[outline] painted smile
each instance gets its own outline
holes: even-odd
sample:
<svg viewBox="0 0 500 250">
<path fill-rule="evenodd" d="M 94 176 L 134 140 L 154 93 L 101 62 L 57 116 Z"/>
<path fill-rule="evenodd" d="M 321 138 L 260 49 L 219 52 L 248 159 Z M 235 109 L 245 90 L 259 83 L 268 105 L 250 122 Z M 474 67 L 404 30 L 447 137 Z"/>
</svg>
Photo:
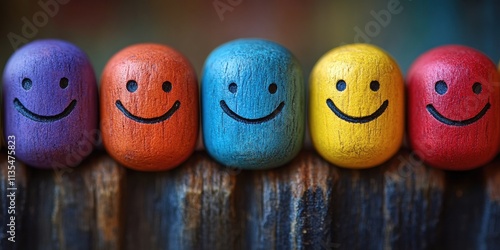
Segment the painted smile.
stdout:
<svg viewBox="0 0 500 250">
<path fill-rule="evenodd" d="M 464 120 L 453 120 L 445 117 L 436 110 L 432 104 L 429 104 L 425 107 L 428 111 L 434 118 L 442 123 L 453 126 L 464 126 L 469 125 L 477 121 L 483 117 L 491 106 L 489 102 L 488 102 L 478 114 L 471 118 Z"/>
<path fill-rule="evenodd" d="M 20 113 L 24 116 L 34 121 L 39 122 L 53 122 L 62 119 L 67 116 L 72 112 L 75 107 L 77 102 L 76 100 L 72 100 L 70 104 L 60 113 L 55 115 L 46 116 L 44 115 L 40 115 L 33 112 L 28 109 L 20 102 L 18 98 L 15 98 L 13 102 L 14 102 L 14 106 L 19 113 Z"/>
<path fill-rule="evenodd" d="M 388 106 L 389 102 L 388 100 L 385 100 L 381 106 L 373 113 L 367 116 L 358 117 L 354 117 L 346 114 L 338 109 L 338 108 L 331 99 L 327 99 L 326 102 L 328 106 L 332 111 L 335 115 L 344 120 L 351 123 L 366 123 L 374 120 L 384 113 L 384 112 Z"/>
<path fill-rule="evenodd" d="M 263 117 L 259 118 L 252 119 L 248 118 L 245 118 L 237 114 L 228 107 L 224 100 L 220 100 L 220 105 L 223 111 L 229 116 L 235 120 L 243 123 L 252 124 L 258 124 L 266 122 L 272 119 L 278 115 L 281 111 L 285 105 L 282 101 L 277 108 L 271 113 Z"/>
<path fill-rule="evenodd" d="M 127 110 L 123 105 L 120 100 L 117 100 L 115 104 L 118 109 L 127 117 L 135 121 L 140 123 L 151 124 L 162 122 L 170 118 L 180 107 L 180 102 L 176 101 L 173 105 L 167 112 L 162 115 L 158 117 L 150 118 L 144 118 L 134 115 Z"/>
</svg>

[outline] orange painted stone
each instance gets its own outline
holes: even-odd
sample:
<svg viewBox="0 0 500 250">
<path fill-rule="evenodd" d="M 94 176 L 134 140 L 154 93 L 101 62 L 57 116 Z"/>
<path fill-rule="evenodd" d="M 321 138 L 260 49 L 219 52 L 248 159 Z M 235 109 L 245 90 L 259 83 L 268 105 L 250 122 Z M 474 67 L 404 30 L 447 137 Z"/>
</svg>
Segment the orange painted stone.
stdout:
<svg viewBox="0 0 500 250">
<path fill-rule="evenodd" d="M 100 99 L 101 127 L 104 146 L 111 156 L 124 165 L 135 170 L 148 171 L 157 171 L 170 169 L 178 165 L 188 158 L 193 151 L 197 141 L 199 125 L 198 86 L 195 72 L 188 60 L 181 54 L 173 49 L 166 46 L 155 44 L 137 44 L 126 48 L 114 55 L 106 65 L 102 75 Z"/>
</svg>

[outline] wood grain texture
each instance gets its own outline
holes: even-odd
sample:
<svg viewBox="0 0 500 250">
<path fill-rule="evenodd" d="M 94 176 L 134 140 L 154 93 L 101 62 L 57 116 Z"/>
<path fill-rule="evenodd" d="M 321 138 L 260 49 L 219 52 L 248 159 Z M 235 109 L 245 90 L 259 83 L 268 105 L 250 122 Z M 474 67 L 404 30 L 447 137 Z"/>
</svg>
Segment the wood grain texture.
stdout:
<svg viewBox="0 0 500 250">
<path fill-rule="evenodd" d="M 25 223 L 26 219 L 24 215 L 29 208 L 27 205 L 29 178 L 29 172 L 24 164 L 18 161 L 14 162 L 14 169 L 8 161 L 7 153 L 2 152 L 0 155 L 0 234 L 0 249 L 10 249 L 14 250 L 19 249 L 23 249 L 21 245 L 23 241 L 29 240 L 29 235 L 25 234 L 27 227 Z M 11 225 L 14 224 L 15 230 L 11 230 Z M 14 220 L 11 220 L 11 216 L 15 216 Z M 8 188 L 10 188 L 17 188 L 14 190 Z M 8 240 L 10 237 L 13 241 Z M 10 171 L 16 171 L 14 173 Z"/>
<path fill-rule="evenodd" d="M 241 39 L 226 43 L 215 49 L 206 60 L 203 71 L 201 92 L 202 112 L 202 124 L 204 144 L 206 149 L 211 156 L 224 165 L 246 169 L 260 169 L 276 167 L 284 164 L 292 159 L 302 147 L 305 127 L 305 92 L 302 73 L 301 69 L 297 61 L 289 51 L 280 45 L 269 41 L 254 39 Z"/>
<path fill-rule="evenodd" d="M 499 211 L 500 157 L 482 168 L 469 171 L 448 172 L 425 165 L 414 152 L 403 149 L 380 167 L 361 170 L 341 168 L 330 164 L 313 151 L 303 151 L 292 161 L 281 168 L 265 170 L 233 170 L 222 167 L 203 152 L 195 152 L 190 159 L 174 170 L 156 173 L 141 172 L 122 168 L 107 155 L 95 153 L 79 167 L 70 169 L 64 173 L 43 171 L 18 165 L 18 188 L 23 187 L 17 195 L 20 209 L 16 234 L 20 241 L 17 245 L 1 245 L 16 249 L 325 249 L 496 249 L 500 246 Z M 5 166 L 0 176 L 5 181 Z M 4 219 L 5 210 L 1 211 L 0 221 Z"/>
<path fill-rule="evenodd" d="M 3 74 L 4 130 L 5 136 L 14 135 L 19 146 L 16 151 L 16 156 L 30 166 L 48 169 L 61 168 L 67 166 L 76 166 L 91 153 L 95 143 L 87 136 L 98 128 L 98 105 L 96 80 L 91 64 L 85 53 L 74 45 L 60 40 L 37 40 L 26 45 L 15 52 L 8 61 Z"/>
<path fill-rule="evenodd" d="M 209 158 L 205 153 L 195 152 L 190 159 L 178 168 L 171 171 L 158 173 L 143 173 L 129 170 L 127 177 L 127 196 L 125 201 L 126 227 L 125 241 L 124 245 L 126 249 L 237 249 L 239 245 L 239 237 L 241 233 L 238 222 L 239 213 L 236 208 L 236 177 Z"/>
<path fill-rule="evenodd" d="M 476 50 L 463 46 L 449 45 L 433 49 L 420 56 L 412 65 L 407 76 L 408 92 L 408 137 L 411 146 L 419 156 L 431 165 L 439 168 L 453 170 L 466 170 L 481 166 L 492 160 L 498 151 L 500 127 L 500 119 L 498 115 L 500 111 L 500 78 L 495 65 L 487 56 Z"/>
<path fill-rule="evenodd" d="M 444 190 L 444 175 L 441 171 L 427 168 L 403 150 L 381 167 L 367 170 L 348 170 L 331 165 L 313 152 L 303 152 L 290 164 L 277 170 L 262 172 L 252 172 L 244 186 L 245 200 L 244 207 L 247 212 L 245 227 L 245 241 L 248 249 L 273 249 L 277 248 L 290 249 L 429 249 L 439 244 L 439 219 L 441 215 Z"/>
<path fill-rule="evenodd" d="M 444 211 L 446 211 L 441 219 L 442 223 L 443 241 L 442 239 L 440 249 L 497 249 L 500 245 L 500 198 L 499 194 L 500 176 L 500 159 L 498 158 L 492 162 L 481 168 L 468 171 L 456 172 L 447 172 L 446 198 L 444 201 Z"/>
<path fill-rule="evenodd" d="M 315 154 L 304 150 L 290 163 L 278 169 L 262 171 L 243 172 L 243 176 L 238 179 L 244 182 L 241 198 L 242 210 L 247 211 L 244 217 L 244 248 L 249 249 L 331 249 L 336 246 L 333 236 L 334 225 L 332 205 L 334 186 L 338 179 L 337 168 L 331 166 Z"/>
<path fill-rule="evenodd" d="M 478 247 L 484 243 L 479 237 L 482 232 L 482 225 L 486 223 L 481 219 L 483 211 L 485 213 L 485 200 L 486 196 L 485 189 L 485 180 L 482 175 L 482 168 L 465 172 L 448 172 L 447 176 L 446 196 L 445 194 L 444 207 L 445 213 L 443 213 L 442 222 L 442 234 L 443 240 L 440 249 L 486 249 Z"/>
<path fill-rule="evenodd" d="M 194 70 L 187 59 L 177 51 L 166 46 L 155 44 L 138 44 L 127 47 L 112 57 L 105 67 L 101 81 L 101 94 L 100 103 L 102 136 L 105 147 L 112 157 L 129 168 L 145 171 L 156 171 L 170 169 L 177 166 L 189 157 L 193 151 L 198 137 L 199 121 L 198 84 Z"/>
<path fill-rule="evenodd" d="M 445 174 L 441 171 L 424 166 L 421 162 L 417 161 L 413 153 L 409 153 L 403 150 L 396 155 L 396 158 L 391 161 L 389 166 L 384 173 L 384 204 L 383 211 L 385 223 L 384 244 L 384 248 L 401 249 L 430 249 L 435 247 L 440 240 L 439 235 L 441 227 L 440 218 L 444 212 L 443 205 L 443 199 L 446 182 L 445 178 Z"/>
<path fill-rule="evenodd" d="M 316 150 L 327 160 L 341 167 L 354 168 L 364 168 L 376 166 L 386 161 L 399 150 L 402 143 L 404 128 L 404 86 L 402 74 L 396 62 L 385 52 L 375 46 L 364 44 L 352 44 L 342 46 L 329 51 L 318 61 L 313 70 L 310 78 L 309 119 L 311 139 Z"/>
<path fill-rule="evenodd" d="M 122 232 L 123 228 L 121 214 L 123 206 L 121 202 L 123 197 L 125 171 L 107 155 L 93 154 L 92 159 L 86 161 L 78 168 L 67 169 L 66 172 L 33 170 L 30 181 L 30 186 L 27 206 L 29 207 L 24 222 L 25 232 L 31 240 L 21 242 L 24 249 L 122 249 Z"/>
<path fill-rule="evenodd" d="M 500 245 L 500 168 L 498 167 L 500 164 L 500 158 L 497 157 L 494 161 L 483 168 L 483 177 L 485 181 L 484 189 L 483 189 L 485 201 L 484 209 L 479 217 L 481 222 L 479 233 L 478 241 L 481 244 L 475 249 L 489 249 L 498 248 Z"/>
</svg>

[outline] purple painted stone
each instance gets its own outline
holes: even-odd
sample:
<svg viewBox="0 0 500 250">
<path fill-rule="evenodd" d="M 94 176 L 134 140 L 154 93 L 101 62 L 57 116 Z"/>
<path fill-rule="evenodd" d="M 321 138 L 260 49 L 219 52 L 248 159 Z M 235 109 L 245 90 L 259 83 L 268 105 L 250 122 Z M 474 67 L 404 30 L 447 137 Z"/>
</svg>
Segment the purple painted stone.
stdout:
<svg viewBox="0 0 500 250">
<path fill-rule="evenodd" d="M 16 51 L 8 61 L 3 74 L 4 128 L 5 136 L 15 135 L 15 152 L 18 159 L 34 167 L 50 169 L 59 169 L 76 165 L 92 152 L 94 148 L 98 122 L 98 96 L 95 75 L 90 62 L 85 53 L 74 45 L 64 41 L 56 40 L 39 40 L 30 43 Z"/>
</svg>

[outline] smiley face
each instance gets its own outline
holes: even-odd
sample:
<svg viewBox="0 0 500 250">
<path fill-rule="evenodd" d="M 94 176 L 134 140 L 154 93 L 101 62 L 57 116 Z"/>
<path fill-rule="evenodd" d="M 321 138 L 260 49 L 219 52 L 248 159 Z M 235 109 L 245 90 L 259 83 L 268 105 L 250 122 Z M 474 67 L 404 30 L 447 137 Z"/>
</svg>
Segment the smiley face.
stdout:
<svg viewBox="0 0 500 250">
<path fill-rule="evenodd" d="M 493 62 L 480 52 L 464 46 L 449 45 L 436 48 L 425 53 L 414 62 L 409 71 L 407 80 L 409 92 L 408 113 L 408 127 L 410 144 L 417 154 L 430 165 L 440 168 L 454 170 L 466 170 L 482 165 L 491 160 L 496 154 L 499 141 L 499 119 L 494 117 L 500 110 L 498 98 L 500 93 L 498 86 L 494 83 L 499 81 L 498 73 Z"/>
<path fill-rule="evenodd" d="M 438 111 L 436 109 L 433 104 L 429 104 L 425 107 L 428 111 L 435 119 L 444 124 L 452 126 L 464 126 L 469 125 L 477 121 L 483 117 L 490 108 L 491 105 L 488 101 L 481 110 L 474 116 L 470 118 L 461 120 L 455 120 L 448 118 L 443 115 Z M 435 91 L 440 95 L 444 95 L 447 91 L 448 88 L 446 82 L 442 80 L 438 80 L 435 85 Z M 482 86 L 480 82 L 475 82 L 472 87 L 472 91 L 478 96 L 482 91 Z"/>
<path fill-rule="evenodd" d="M 137 44 L 124 49 L 112 57 L 104 69 L 101 84 L 101 126 L 104 145 L 108 151 L 117 161 L 130 168 L 143 171 L 154 171 L 171 169 L 187 159 L 193 151 L 196 144 L 198 133 L 198 84 L 194 70 L 187 59 L 178 52 L 166 46 L 155 44 Z"/>
<path fill-rule="evenodd" d="M 336 116 L 345 121 L 353 123 L 365 123 L 370 122 L 374 120 L 384 113 L 388 106 L 389 102 L 388 100 L 385 100 L 379 108 L 374 112 L 370 114 L 365 116 L 357 117 L 351 116 L 341 111 L 334 103 L 332 99 L 328 98 L 326 102 L 328 106 Z M 344 91 L 346 87 L 346 84 L 344 80 L 339 80 L 336 85 L 337 91 Z M 380 87 L 379 81 L 372 81 L 370 84 L 370 90 L 377 92 Z"/>
<path fill-rule="evenodd" d="M 56 40 L 39 40 L 29 44 L 14 53 L 7 64 L 3 77 L 4 82 L 5 118 L 5 134 L 15 135 L 17 143 L 25 146 L 16 148 L 16 156 L 31 166 L 43 168 L 53 168 L 57 166 L 73 166 L 85 158 L 92 150 L 94 144 L 86 139 L 84 135 L 97 129 L 97 85 L 92 67 L 85 53 L 75 46 L 64 41 Z M 40 135 L 44 140 L 36 140 Z M 85 150 L 80 149 L 84 144 Z M 35 141 L 42 141 L 39 143 L 32 143 Z"/>
<path fill-rule="evenodd" d="M 203 72 L 201 97 L 202 103 L 202 123 L 205 148 L 211 156 L 224 165 L 241 168 L 252 169 L 260 169 L 276 167 L 281 165 L 292 159 L 298 152 L 302 146 L 304 131 L 304 93 L 302 77 L 302 73 L 296 60 L 287 49 L 275 43 L 263 40 L 253 39 L 242 39 L 227 43 L 214 50 L 206 60 Z"/>
<path fill-rule="evenodd" d="M 34 112 L 25 107 L 19 99 L 15 97 L 14 101 L 14 106 L 17 111 L 24 116 L 34 121 L 39 122 L 53 122 L 64 118 L 68 116 L 74 109 L 77 102 L 74 98 L 65 109 L 61 112 L 57 114 L 53 115 L 41 115 Z M 32 82 L 30 78 L 26 78 L 22 80 L 22 86 L 26 91 L 30 90 L 32 86 Z M 59 86 L 63 89 L 67 88 L 69 84 L 69 80 L 64 76 L 60 81 Z"/>
<path fill-rule="evenodd" d="M 310 120 L 311 138 L 316 149 L 325 159 L 339 166 L 353 168 L 363 168 L 375 166 L 389 159 L 399 148 L 402 142 L 404 127 L 404 87 L 402 75 L 395 61 L 385 52 L 374 46 L 363 44 L 353 44 L 336 48 L 324 55 L 317 63 L 312 72 L 310 82 Z"/>
<path fill-rule="evenodd" d="M 132 120 L 141 123 L 148 124 L 152 124 L 162 122 L 170 118 L 180 107 L 180 101 L 176 100 L 172 106 L 163 115 L 155 117 L 149 118 L 144 118 L 133 114 L 125 108 L 120 100 L 117 100 L 115 103 L 116 107 L 127 117 Z M 127 90 L 132 93 L 136 91 L 138 87 L 137 82 L 133 80 L 129 80 L 126 85 Z M 162 85 L 162 89 L 165 93 L 169 93 L 172 88 L 172 83 L 169 81 L 165 81 Z"/>
<path fill-rule="evenodd" d="M 282 110 L 285 104 L 283 100 L 276 108 L 275 110 L 265 116 L 257 118 L 245 118 L 239 115 L 235 112 L 229 108 L 224 100 L 220 100 L 220 106 L 224 112 L 225 113 L 230 117 L 239 122 L 245 123 L 248 124 L 259 124 L 274 119 Z M 277 90 L 277 86 L 275 83 L 271 83 L 273 84 L 270 84 L 268 89 L 270 94 L 275 94 Z M 237 84 L 235 83 L 230 83 L 228 89 L 231 93 L 235 93 L 237 90 Z"/>
</svg>

